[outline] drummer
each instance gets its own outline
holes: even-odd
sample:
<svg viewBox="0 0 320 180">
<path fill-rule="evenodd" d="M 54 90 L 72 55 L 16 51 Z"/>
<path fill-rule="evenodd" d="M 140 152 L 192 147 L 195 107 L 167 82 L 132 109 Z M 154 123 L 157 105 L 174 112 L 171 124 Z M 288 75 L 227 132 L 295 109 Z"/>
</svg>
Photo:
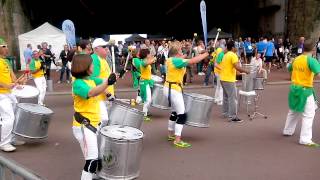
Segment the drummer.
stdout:
<svg viewBox="0 0 320 180">
<path fill-rule="evenodd" d="M 44 67 L 43 67 L 41 62 L 42 62 L 39 57 L 39 53 L 36 49 L 32 54 L 32 59 L 30 65 L 30 70 L 36 86 L 39 91 L 38 102 L 39 105 L 44 106 L 44 100 L 46 92 L 47 84 L 46 85 L 46 80 L 44 76 Z"/>
<path fill-rule="evenodd" d="M 7 152 L 10 152 L 16 149 L 11 143 L 13 135 L 12 136 L 12 131 L 15 117 L 14 116 L 14 106 L 17 101 L 15 97 L 11 92 L 14 87 L 19 84 L 24 84 L 27 80 L 24 75 L 22 78 L 17 79 L 12 70 L 11 66 L 9 62 L 6 58 L 8 54 L 8 48 L 7 44 L 4 39 L 0 38 L 0 93 L 0 108 L 1 128 L 0 150 Z M 17 145 L 19 144 L 14 144 Z"/>
<path fill-rule="evenodd" d="M 151 77 L 151 66 L 155 61 L 155 57 L 151 55 L 149 49 L 145 48 L 141 48 L 139 52 L 140 62 L 136 60 L 134 64 L 135 64 L 135 66 L 141 74 L 139 85 L 140 85 L 140 95 L 142 99 L 144 105 L 143 106 L 144 120 L 147 121 L 151 121 L 151 119 L 148 115 L 148 110 L 151 104 L 151 100 L 152 96 L 151 93 L 151 89 L 154 85 L 154 81 Z"/>
<path fill-rule="evenodd" d="M 110 76 L 111 72 L 111 69 L 106 59 L 107 58 L 108 50 L 109 52 L 107 45 L 108 43 L 101 38 L 98 38 L 93 41 L 92 45 L 93 51 L 94 49 L 94 54 L 91 55 L 92 59 L 93 59 L 94 69 L 92 73 L 92 77 L 96 77 L 104 79 L 106 79 Z M 109 99 L 114 99 L 115 91 L 114 92 L 114 87 L 115 86 L 111 85 L 107 88 L 106 92 L 99 95 L 100 103 L 101 122 L 102 126 L 107 125 L 108 120 L 109 120 L 108 116 L 106 100 Z"/>
<path fill-rule="evenodd" d="M 182 91 L 182 87 L 183 79 L 186 69 L 187 65 L 195 64 L 206 58 L 209 54 L 206 52 L 190 59 L 184 59 L 182 55 L 182 46 L 180 42 L 176 41 L 171 44 L 169 51 L 169 57 L 166 62 L 167 69 L 166 80 L 164 84 L 164 95 L 168 98 L 169 102 L 169 106 L 172 105 L 172 112 L 168 122 L 168 140 L 173 142 L 176 147 L 186 148 L 192 146 L 189 143 L 182 141 L 181 136 L 184 123 L 185 124 L 187 117 L 186 115 L 184 101 Z"/>
<path fill-rule="evenodd" d="M 104 93 L 108 85 L 113 85 L 116 81 L 116 77 L 114 73 L 110 74 L 107 80 L 103 82 L 103 79 L 98 78 L 90 76 L 94 70 L 93 66 L 93 61 L 90 55 L 84 54 L 74 55 L 72 62 L 72 67 L 71 71 L 72 75 L 76 78 L 73 84 L 73 88 L 74 108 L 75 112 L 73 123 L 73 134 L 80 144 L 80 146 L 86 161 L 82 172 L 81 179 L 90 180 L 93 178 L 93 174 L 101 167 L 101 160 L 98 160 L 98 153 L 97 130 L 101 119 L 100 114 L 100 107 L 99 102 L 101 101 L 99 95 Z M 90 123 L 84 124 L 84 120 L 86 120 Z"/>
<path fill-rule="evenodd" d="M 223 91 L 220 80 L 220 71 L 221 69 L 220 64 L 222 60 L 224 55 L 224 50 L 223 52 L 222 48 L 216 48 L 218 49 L 214 52 L 215 54 L 215 56 L 213 56 L 214 60 L 213 59 L 214 66 L 214 70 L 215 76 L 217 80 L 217 84 L 215 92 L 215 98 L 214 102 L 218 104 L 216 105 L 222 105 L 223 103 Z"/>
<path fill-rule="evenodd" d="M 139 59 L 137 53 L 138 55 L 138 53 L 137 49 L 133 49 L 131 50 L 132 52 L 132 72 L 133 84 L 133 88 L 138 91 L 137 92 L 136 102 L 139 103 L 142 101 L 140 94 L 139 83 L 141 75 L 140 70 L 137 68 L 141 60 Z"/>
</svg>

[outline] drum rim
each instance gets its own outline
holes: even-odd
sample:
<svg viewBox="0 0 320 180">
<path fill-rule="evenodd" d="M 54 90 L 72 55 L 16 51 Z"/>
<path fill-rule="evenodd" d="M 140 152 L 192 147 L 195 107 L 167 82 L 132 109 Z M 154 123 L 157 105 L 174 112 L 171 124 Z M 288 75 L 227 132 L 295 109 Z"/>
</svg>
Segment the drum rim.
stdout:
<svg viewBox="0 0 320 180">
<path fill-rule="evenodd" d="M 34 90 L 36 90 L 37 94 L 33 96 L 25 97 L 20 96 L 14 93 L 15 91 L 19 91 L 19 89 L 14 89 L 12 90 L 12 94 L 21 99 L 24 99 L 38 97 L 40 93 L 40 92 L 36 87 L 29 85 L 23 85 L 23 87 L 30 87 Z"/>
<path fill-rule="evenodd" d="M 46 107 L 36 104 L 28 103 L 17 103 L 17 107 L 25 111 L 26 112 L 28 112 L 39 115 L 51 115 L 55 113 L 50 109 Z M 30 111 L 29 109 L 25 109 L 19 106 L 19 105 L 23 105 L 24 104 L 28 104 L 37 105 L 47 109 L 52 112 L 47 114 L 36 112 Z"/>
<path fill-rule="evenodd" d="M 127 107 L 125 108 L 128 109 L 131 111 L 138 112 L 143 114 L 143 112 L 135 108 L 126 108 L 131 106 L 127 106 L 124 104 L 123 103 L 114 101 L 113 103 L 114 103 L 123 107 Z M 111 107 L 112 109 L 112 106 Z"/>
<path fill-rule="evenodd" d="M 101 135 L 111 139 L 114 139 L 120 141 L 131 141 L 142 140 L 144 136 L 144 132 L 141 130 L 137 128 L 129 126 L 117 125 L 113 125 L 109 126 L 106 126 L 101 129 L 100 132 Z M 111 131 L 112 129 L 116 129 L 119 128 L 123 128 L 123 129 L 127 128 L 129 129 L 133 129 L 138 132 L 142 135 L 136 138 L 128 139 L 126 138 L 122 139 L 108 136 L 105 132 Z"/>
</svg>

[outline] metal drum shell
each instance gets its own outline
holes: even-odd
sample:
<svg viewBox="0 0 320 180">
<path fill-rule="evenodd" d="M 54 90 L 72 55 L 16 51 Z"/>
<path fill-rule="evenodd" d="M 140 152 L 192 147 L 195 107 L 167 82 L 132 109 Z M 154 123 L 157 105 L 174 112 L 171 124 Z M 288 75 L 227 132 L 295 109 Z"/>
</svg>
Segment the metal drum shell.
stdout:
<svg viewBox="0 0 320 180">
<path fill-rule="evenodd" d="M 19 103 L 16 108 L 15 115 L 15 120 L 13 129 L 13 133 L 20 136 L 27 138 L 34 139 L 42 139 L 48 137 L 48 129 L 52 114 L 54 113 L 49 109 L 41 106 L 41 108 L 45 108 L 52 112 L 48 113 L 44 113 L 34 112 L 27 109 L 23 108 L 24 105 L 35 106 L 39 106 L 40 108 L 40 105 L 27 103 Z"/>
<path fill-rule="evenodd" d="M 255 78 L 253 79 L 254 85 L 254 89 L 257 90 L 264 90 L 265 79 L 263 78 Z"/>
<path fill-rule="evenodd" d="M 104 179 L 121 180 L 129 180 L 134 179 L 138 177 L 140 173 L 140 166 L 141 158 L 143 147 L 143 138 L 130 140 L 120 139 L 109 137 L 100 133 L 99 152 L 99 156 L 102 160 L 102 169 L 98 172 L 98 176 Z M 110 126 L 106 128 L 112 128 L 117 126 L 110 127 Z"/>
<path fill-rule="evenodd" d="M 169 103 L 167 98 L 164 94 L 163 91 L 164 86 L 159 84 L 154 84 L 153 88 L 152 89 L 152 101 L 151 106 L 161 109 L 166 110 L 172 109 L 169 107 Z"/>
<path fill-rule="evenodd" d="M 187 117 L 186 125 L 198 127 L 202 128 L 206 128 L 209 127 L 209 123 L 211 116 L 212 108 L 214 104 L 214 100 L 212 97 L 201 95 L 199 98 L 199 94 L 193 93 L 185 93 L 183 94 L 185 106 Z M 203 96 L 203 98 L 200 97 Z"/>
<path fill-rule="evenodd" d="M 109 118 L 108 125 L 120 125 L 133 127 L 139 129 L 141 129 L 142 124 L 143 120 L 143 112 L 139 110 L 123 104 L 119 102 L 114 101 L 111 106 L 108 110 L 108 114 Z"/>
<path fill-rule="evenodd" d="M 247 92 L 255 90 L 254 89 L 253 79 L 255 75 L 252 73 L 248 74 L 242 74 L 242 90 Z"/>
<path fill-rule="evenodd" d="M 13 89 L 12 93 L 16 96 L 18 102 L 21 103 L 27 103 L 38 104 L 38 102 L 39 90 L 35 87 L 28 85 L 23 85 L 23 89 Z M 33 94 L 28 94 L 32 91 Z"/>
<path fill-rule="evenodd" d="M 163 83 L 163 78 L 160 77 L 155 75 L 151 75 L 151 79 L 154 80 L 155 83 L 159 84 Z"/>
</svg>

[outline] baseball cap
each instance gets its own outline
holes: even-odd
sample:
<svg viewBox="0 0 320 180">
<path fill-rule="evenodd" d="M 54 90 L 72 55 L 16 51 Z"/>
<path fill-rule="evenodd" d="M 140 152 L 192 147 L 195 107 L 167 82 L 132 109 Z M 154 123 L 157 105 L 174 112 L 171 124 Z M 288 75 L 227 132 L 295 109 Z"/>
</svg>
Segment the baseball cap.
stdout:
<svg viewBox="0 0 320 180">
<path fill-rule="evenodd" d="M 101 46 L 105 46 L 109 43 L 107 42 L 101 38 L 97 38 L 93 41 L 92 46 L 92 48 L 95 48 Z"/>
</svg>

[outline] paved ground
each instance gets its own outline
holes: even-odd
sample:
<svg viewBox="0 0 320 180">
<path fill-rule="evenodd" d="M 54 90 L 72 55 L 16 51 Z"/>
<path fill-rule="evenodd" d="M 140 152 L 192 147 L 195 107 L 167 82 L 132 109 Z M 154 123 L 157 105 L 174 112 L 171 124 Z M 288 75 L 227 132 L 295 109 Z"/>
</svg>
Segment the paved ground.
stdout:
<svg viewBox="0 0 320 180">
<path fill-rule="evenodd" d="M 297 133 L 291 137 L 285 137 L 281 135 L 287 112 L 287 100 L 288 85 L 268 85 L 263 93 L 263 102 L 261 108 L 269 117 L 268 119 L 257 118 L 252 121 L 248 120 L 242 108 L 239 116 L 247 120 L 242 124 L 231 123 L 224 119 L 220 118 L 221 107 L 214 105 L 209 128 L 202 129 L 187 126 L 183 132 L 183 137 L 193 145 L 191 149 L 178 149 L 172 146 L 166 139 L 167 120 L 169 115 L 169 111 L 164 111 L 153 108 L 151 110 L 153 121 L 148 123 L 144 123 L 142 129 L 145 133 L 142 158 L 140 167 L 141 173 L 139 179 L 144 180 L 207 180 L 284 180 L 320 180 L 320 150 L 297 145 L 300 128 L 297 129 Z M 55 112 L 49 130 L 49 138 L 41 143 L 34 142 L 20 147 L 15 153 L 2 154 L 15 160 L 36 172 L 43 177 L 52 180 L 75 180 L 79 179 L 83 161 L 79 146 L 73 137 L 71 129 L 72 107 L 72 99 L 70 95 L 46 96 L 46 104 Z M 320 126 L 319 117 L 317 113 L 314 124 L 314 140 L 320 143 Z M 209 88 L 186 90 L 202 94 L 212 95 L 213 91 Z M 135 96 L 133 92 L 118 93 L 119 98 L 127 98 Z"/>
</svg>

